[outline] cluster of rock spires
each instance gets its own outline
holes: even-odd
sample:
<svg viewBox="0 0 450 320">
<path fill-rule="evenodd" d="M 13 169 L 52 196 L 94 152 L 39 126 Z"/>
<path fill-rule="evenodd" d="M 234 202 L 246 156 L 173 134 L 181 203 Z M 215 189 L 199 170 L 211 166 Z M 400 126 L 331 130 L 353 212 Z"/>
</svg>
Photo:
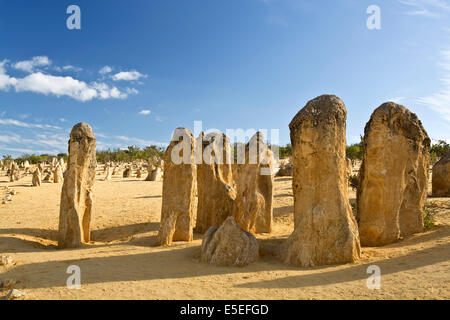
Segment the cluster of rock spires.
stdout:
<svg viewBox="0 0 450 320">
<path fill-rule="evenodd" d="M 311 100 L 299 111 L 290 124 L 291 140 L 293 150 L 291 171 L 294 200 L 294 231 L 280 249 L 280 255 L 286 263 L 306 267 L 354 262 L 360 258 L 362 246 L 379 246 L 392 243 L 404 236 L 423 231 L 423 207 L 427 192 L 430 140 L 417 116 L 404 107 L 391 102 L 382 105 L 375 110 L 365 128 L 363 161 L 359 173 L 359 186 L 357 194 L 357 213 L 353 214 L 348 195 L 348 177 L 351 171 L 351 164 L 346 157 L 346 107 L 341 99 L 332 95 L 324 95 Z M 256 133 L 245 147 L 242 164 L 230 161 L 231 147 L 229 139 L 222 133 L 202 134 L 196 139 L 188 129 L 177 128 L 166 151 L 164 163 L 148 170 L 153 179 L 163 176 L 163 192 L 160 229 L 158 235 L 158 245 L 170 245 L 174 241 L 193 241 L 193 232 L 204 233 L 201 251 L 201 261 L 219 266 L 244 266 L 257 260 L 259 255 L 259 246 L 254 234 L 272 232 L 272 209 L 274 166 L 273 154 L 260 132 Z M 69 157 L 62 191 L 58 243 L 60 248 L 73 248 L 89 242 L 89 227 L 92 214 L 92 189 L 95 178 L 95 138 L 91 128 L 82 122 L 73 128 L 69 143 Z M 449 196 L 450 154 L 446 154 L 433 168 L 433 195 Z M 105 170 L 107 181 L 114 173 L 118 166 L 106 165 Z M 122 175 L 127 177 L 132 170 L 129 166 Z M 143 170 L 138 168 L 137 175 L 142 175 Z M 195 204 L 196 194 L 198 198 L 197 210 Z"/>
<path fill-rule="evenodd" d="M 260 132 L 256 133 L 245 147 L 242 164 L 231 164 L 231 145 L 228 137 L 220 133 L 201 134 L 196 140 L 188 129 L 178 128 L 174 133 L 172 140 L 166 152 L 165 159 L 161 223 L 158 238 L 160 245 L 169 245 L 174 241 L 192 241 L 194 228 L 197 233 L 205 233 L 205 239 L 202 248 L 202 260 L 215 265 L 231 265 L 242 266 L 255 261 L 258 256 L 258 244 L 252 233 L 271 233 L 272 225 L 273 154 L 264 142 L 264 138 Z M 198 196 L 197 213 L 194 205 L 196 189 Z"/>
<path fill-rule="evenodd" d="M 113 176 L 118 176 L 123 168 L 122 177 L 126 179 L 134 177 L 138 179 L 141 179 L 146 170 L 148 172 L 145 181 L 162 181 L 162 177 L 164 164 L 164 161 L 154 159 L 148 163 L 125 163 L 127 164 L 110 162 L 105 163 L 103 173 L 105 176 L 103 180 L 106 181 L 111 181 Z"/>
<path fill-rule="evenodd" d="M 32 177 L 32 186 L 38 187 L 41 186 L 42 181 L 58 183 L 62 183 L 64 177 L 64 173 L 66 169 L 63 157 L 59 159 L 55 157 L 49 165 L 47 169 L 44 169 L 46 163 L 40 163 L 36 165 L 30 165 L 28 161 L 24 161 L 19 165 L 12 160 L 8 161 L 1 161 L 0 164 L 1 168 L 6 171 L 9 178 L 10 182 L 17 182 L 25 176 L 31 173 Z"/>
</svg>

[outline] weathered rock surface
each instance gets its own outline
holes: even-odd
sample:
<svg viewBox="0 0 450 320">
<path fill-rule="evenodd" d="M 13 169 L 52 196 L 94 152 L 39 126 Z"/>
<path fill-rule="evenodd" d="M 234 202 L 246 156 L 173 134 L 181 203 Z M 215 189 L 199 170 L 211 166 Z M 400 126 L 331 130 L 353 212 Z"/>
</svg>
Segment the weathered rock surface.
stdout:
<svg viewBox="0 0 450 320">
<path fill-rule="evenodd" d="M 285 163 L 287 164 L 281 164 L 279 169 L 276 175 L 278 177 L 288 176 L 292 176 L 293 174 L 293 165 L 289 163 Z"/>
<path fill-rule="evenodd" d="M 62 183 L 64 180 L 63 176 L 63 172 L 61 166 L 58 164 L 55 169 L 54 172 L 54 180 L 53 178 L 54 183 Z"/>
<path fill-rule="evenodd" d="M 357 217 L 359 225 L 361 244 L 367 246 L 380 246 L 395 242 L 402 236 L 423 231 L 423 209 L 427 194 L 428 169 L 430 141 L 427 134 L 417 116 L 403 106 L 390 102 L 382 105 L 374 111 L 365 128 L 364 147 L 364 157 L 359 174 L 359 186 L 357 194 Z"/>
<path fill-rule="evenodd" d="M 90 224 L 92 213 L 93 200 L 92 196 L 95 179 L 96 159 L 96 141 L 91 127 L 85 123 L 80 123 L 74 126 L 70 135 L 69 146 L 69 157 L 61 195 L 58 244 L 59 248 L 74 248 L 79 247 L 84 243 L 90 242 Z"/>
<path fill-rule="evenodd" d="M 215 227 L 210 227 L 207 231 L 202 242 L 201 257 L 202 262 L 218 266 L 235 266 L 242 267 L 254 262 L 258 259 L 259 253 L 259 246 L 255 237 L 250 233 L 240 228 L 236 223 L 233 217 L 228 217 L 219 228 Z"/>
<path fill-rule="evenodd" d="M 159 167 L 158 167 L 150 171 L 146 179 L 146 181 L 162 181 L 163 176 L 163 172 L 161 168 Z"/>
<path fill-rule="evenodd" d="M 249 232 L 254 233 L 269 233 L 272 231 L 273 209 L 272 203 L 273 199 L 273 153 L 264 142 L 264 138 L 261 132 L 257 132 L 250 140 L 245 149 L 245 164 L 238 164 L 235 170 L 236 198 L 233 212 L 233 216 L 240 227 Z"/>
<path fill-rule="evenodd" d="M 130 178 L 132 173 L 132 171 L 131 167 L 129 167 L 125 169 L 123 173 L 123 178 Z"/>
<path fill-rule="evenodd" d="M 105 168 L 106 172 L 104 180 L 106 181 L 110 181 L 112 178 L 112 173 L 113 173 L 111 168 L 110 166 L 106 166 Z"/>
<path fill-rule="evenodd" d="M 435 197 L 450 197 L 450 152 L 448 152 L 433 166 L 432 177 L 432 195 Z"/>
<path fill-rule="evenodd" d="M 10 172 L 10 182 L 14 182 L 19 180 L 20 178 L 20 170 L 18 165 L 14 162 L 12 162 Z"/>
<path fill-rule="evenodd" d="M 40 172 L 41 176 L 43 176 L 44 172 L 44 165 L 41 163 L 39 163 L 38 166 L 38 168 Z"/>
<path fill-rule="evenodd" d="M 174 241 L 192 241 L 193 237 L 194 213 L 194 207 L 196 184 L 196 167 L 194 161 L 194 139 L 193 135 L 188 129 L 182 128 L 177 128 L 174 133 L 170 144 L 165 153 L 165 161 L 163 187 L 161 219 L 160 229 L 158 235 L 158 240 L 160 245 L 169 245 Z"/>
<path fill-rule="evenodd" d="M 206 135 L 202 132 L 196 141 L 197 169 L 197 183 L 198 197 L 197 218 L 195 230 L 200 233 L 204 233 L 212 226 L 219 227 L 225 219 L 233 214 L 234 201 L 236 197 L 236 193 L 233 187 L 233 180 L 231 162 L 231 146 L 228 137 L 224 134 L 215 132 Z"/>
<path fill-rule="evenodd" d="M 37 186 L 41 186 L 41 172 L 38 167 L 36 169 L 33 174 L 32 181 L 32 185 L 36 187 Z"/>
<path fill-rule="evenodd" d="M 352 174 L 353 170 L 353 164 L 351 159 L 347 158 L 346 159 L 347 166 L 346 167 L 347 175 L 349 178 Z"/>
<path fill-rule="evenodd" d="M 51 173 L 47 173 L 42 181 L 44 181 L 48 182 L 53 181 L 53 174 Z"/>
<path fill-rule="evenodd" d="M 341 99 L 333 95 L 324 95 L 309 101 L 304 108 L 299 111 L 290 124 L 294 171 L 293 176 L 294 210 L 294 231 L 288 239 L 284 247 L 285 261 L 298 266 L 307 267 L 353 262 L 360 258 L 360 247 L 357 224 L 353 216 L 348 196 L 346 166 L 346 107 Z"/>
</svg>

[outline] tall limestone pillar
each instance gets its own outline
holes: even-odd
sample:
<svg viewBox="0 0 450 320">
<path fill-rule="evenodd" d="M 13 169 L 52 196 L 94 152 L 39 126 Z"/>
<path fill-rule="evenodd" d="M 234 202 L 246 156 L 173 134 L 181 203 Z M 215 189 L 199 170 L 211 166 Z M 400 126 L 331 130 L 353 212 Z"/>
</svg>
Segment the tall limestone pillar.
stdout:
<svg viewBox="0 0 450 320">
<path fill-rule="evenodd" d="M 196 141 L 197 184 L 198 194 L 197 218 L 195 231 L 201 233 L 206 232 L 210 226 L 218 227 L 224 222 L 226 218 L 232 215 L 234 203 L 236 196 L 233 184 L 231 153 L 231 146 L 228 137 L 224 134 L 215 132 L 206 135 L 202 132 Z"/>
<path fill-rule="evenodd" d="M 85 123 L 79 123 L 73 127 L 70 135 L 69 146 L 69 157 L 61 195 L 59 225 L 58 246 L 61 248 L 76 248 L 90 241 L 90 223 L 91 219 L 93 202 L 92 195 L 95 178 L 96 160 L 96 141 L 91 127 Z"/>
<path fill-rule="evenodd" d="M 414 233 L 421 232 L 424 224 L 423 219 L 424 214 L 423 209 L 427 194 L 430 139 L 416 115 L 403 106 L 390 102 L 382 105 L 374 111 L 365 128 L 364 145 L 364 154 L 359 176 L 359 186 L 357 196 L 357 212 L 361 242 L 364 246 L 382 246 L 397 241 L 400 237 Z"/>
<path fill-rule="evenodd" d="M 161 221 L 158 239 L 160 245 L 169 245 L 174 241 L 193 241 L 194 213 L 196 183 L 196 167 L 194 161 L 194 139 L 193 135 L 188 129 L 182 128 L 177 128 L 174 133 L 170 144 L 165 153 L 162 202 Z"/>
<path fill-rule="evenodd" d="M 360 245 L 357 225 L 353 216 L 348 196 L 348 186 L 346 170 L 346 107 L 341 99 L 333 95 L 323 95 L 308 102 L 304 108 L 299 111 L 290 124 L 291 138 L 293 149 L 293 167 L 294 219 L 295 229 L 285 244 L 285 258 L 287 263 L 305 267 L 354 262 L 360 257 Z"/>
<path fill-rule="evenodd" d="M 272 231 L 273 211 L 273 182 L 274 176 L 273 167 L 274 163 L 273 154 L 269 147 L 264 142 L 264 137 L 261 132 L 257 132 L 250 140 L 245 147 L 245 163 L 236 165 L 235 173 L 236 193 L 236 198 L 233 215 L 238 225 L 243 229 L 252 233 L 269 233 Z"/>
</svg>

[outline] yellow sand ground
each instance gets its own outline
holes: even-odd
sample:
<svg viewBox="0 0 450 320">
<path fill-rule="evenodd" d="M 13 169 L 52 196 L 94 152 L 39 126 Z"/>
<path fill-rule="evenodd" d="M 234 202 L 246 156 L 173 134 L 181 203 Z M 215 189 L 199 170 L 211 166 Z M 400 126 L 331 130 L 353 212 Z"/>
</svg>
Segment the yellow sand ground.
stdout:
<svg viewBox="0 0 450 320">
<path fill-rule="evenodd" d="M 0 279 L 14 279 L 18 281 L 16 288 L 25 293 L 27 299 L 295 299 L 450 299 L 450 198 L 430 198 L 427 205 L 433 210 L 437 226 L 423 233 L 409 237 L 395 244 L 379 248 L 363 248 L 361 261 L 352 264 L 304 269 L 283 264 L 276 255 L 276 247 L 293 231 L 293 202 L 290 178 L 276 178 L 274 200 L 274 232 L 269 235 L 257 235 L 261 246 L 261 257 L 258 262 L 244 268 L 217 267 L 203 264 L 198 260 L 202 234 L 196 234 L 193 243 L 177 243 L 171 247 L 154 247 L 160 219 L 162 183 L 115 177 L 109 182 L 101 181 L 102 175 L 98 175 L 94 191 L 95 204 L 92 225 L 92 244 L 76 250 L 59 250 L 55 248 L 58 223 L 61 184 L 44 183 L 40 188 L 31 187 L 31 175 L 11 184 L 2 171 L 0 179 L 0 186 L 12 186 L 17 192 L 12 202 L 0 206 L 0 255 L 11 255 L 18 264 L 8 268 L 0 267 Z M 368 265 L 379 265 L 382 274 L 380 290 L 369 290 L 366 285 Z M 81 290 L 70 290 L 66 287 L 67 269 L 71 265 L 78 265 L 81 269 Z M 8 291 L 0 291 L 0 296 L 4 296 Z"/>
</svg>

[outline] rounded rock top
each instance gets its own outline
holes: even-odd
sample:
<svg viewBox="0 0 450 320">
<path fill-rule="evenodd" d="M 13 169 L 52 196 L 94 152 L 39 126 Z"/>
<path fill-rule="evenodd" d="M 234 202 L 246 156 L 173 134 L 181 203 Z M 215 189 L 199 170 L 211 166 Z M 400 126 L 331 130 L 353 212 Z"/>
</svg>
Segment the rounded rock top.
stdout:
<svg viewBox="0 0 450 320">
<path fill-rule="evenodd" d="M 316 123 L 334 119 L 341 120 L 345 122 L 347 115 L 346 107 L 343 101 L 339 97 L 335 95 L 326 94 L 317 97 L 309 101 L 296 115 L 291 122 L 289 126 L 290 130 L 294 131 L 306 120 L 315 119 Z"/>
<path fill-rule="evenodd" d="M 95 139 L 95 136 L 91 127 L 89 124 L 82 122 L 77 124 L 76 124 L 73 128 L 71 132 L 71 139 L 78 140 L 85 138 L 91 139 Z"/>
</svg>

